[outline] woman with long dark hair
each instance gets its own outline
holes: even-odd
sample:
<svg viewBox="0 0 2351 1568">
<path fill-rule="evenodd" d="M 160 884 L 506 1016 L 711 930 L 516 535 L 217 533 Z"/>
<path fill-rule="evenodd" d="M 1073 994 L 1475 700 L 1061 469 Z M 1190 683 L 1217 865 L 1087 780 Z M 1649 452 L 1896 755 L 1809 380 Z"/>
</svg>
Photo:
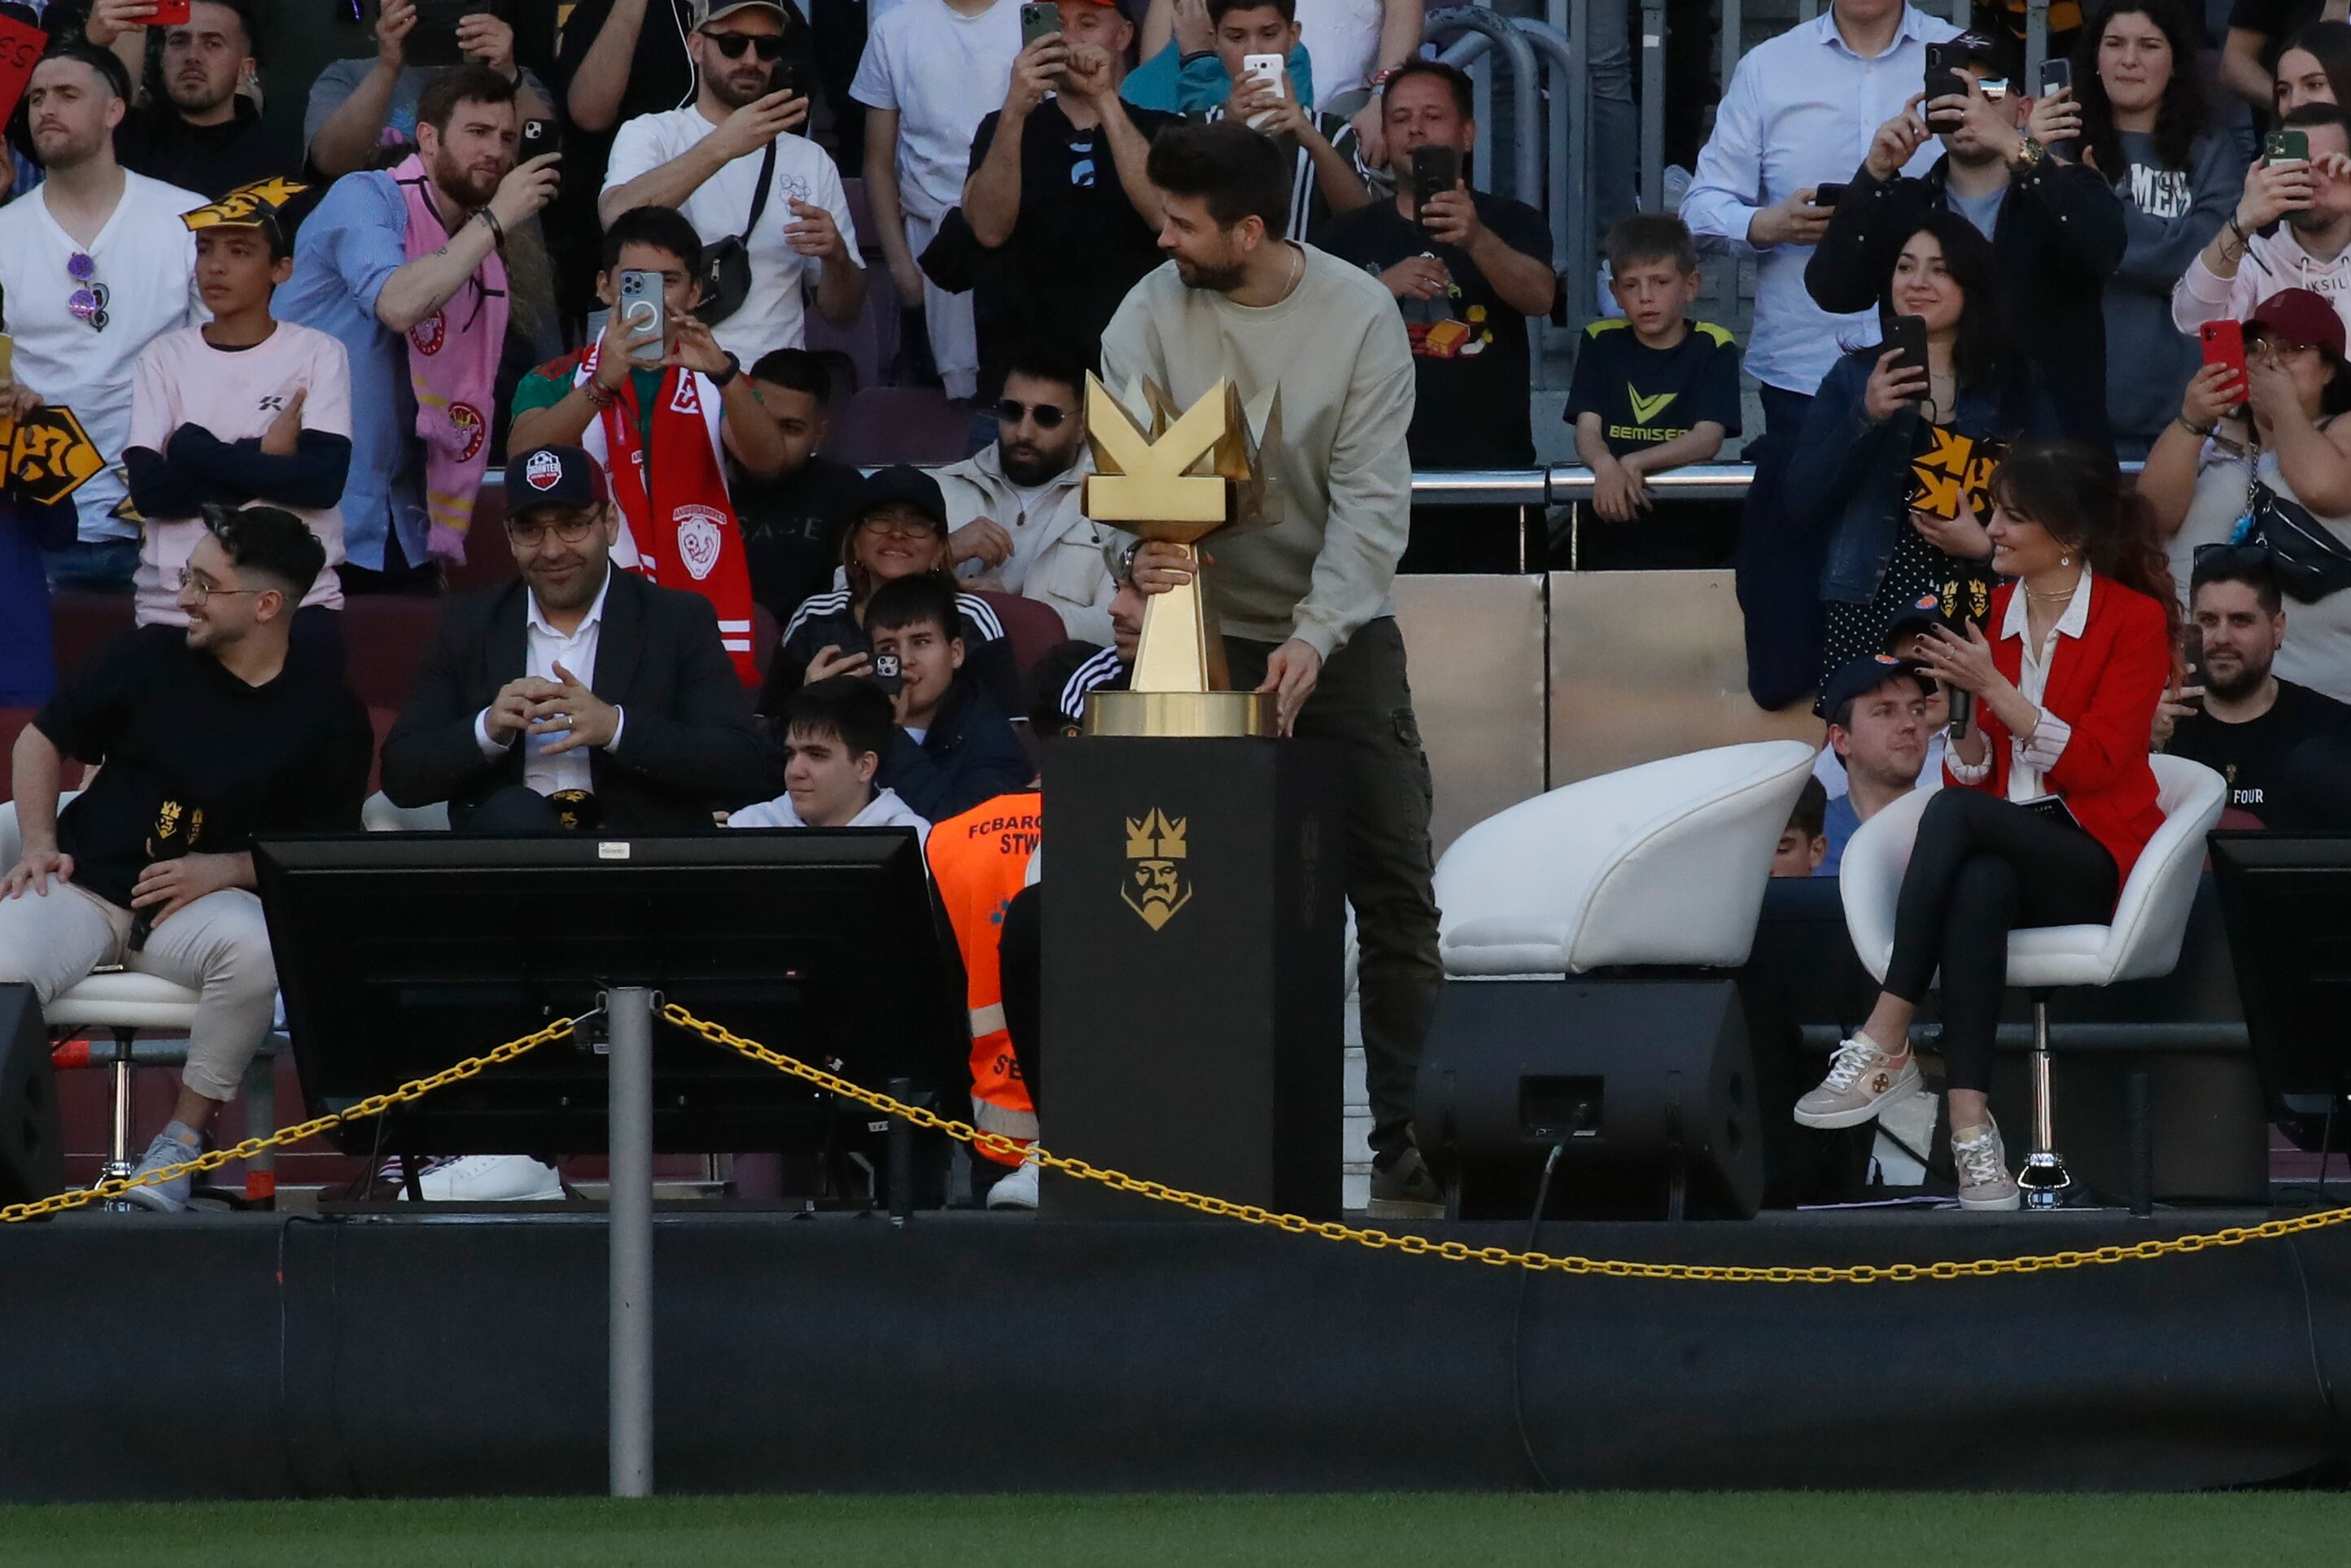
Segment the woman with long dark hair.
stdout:
<svg viewBox="0 0 2351 1568">
<path fill-rule="evenodd" d="M 1869 1121 L 1920 1086 L 1907 1034 L 1917 1005 L 1940 969 L 1943 1048 L 1959 1203 L 1969 1209 L 2015 1209 L 2020 1197 L 1988 1105 L 1993 1041 L 2005 996 L 2007 933 L 2022 927 L 2106 923 L 2135 862 L 2164 821 L 2147 752 L 2156 707 L 2172 674 L 2179 612 L 2152 517 L 2105 455 L 2074 445 L 2031 443 L 2012 450 L 1992 480 L 1991 569 L 2011 580 L 1993 596 L 1990 631 L 1970 624 L 1964 638 L 1936 627 L 1922 647 L 1928 674 L 1949 689 L 1971 695 L 1973 716 L 1946 750 L 1947 783 L 1924 810 L 1898 896 L 1894 946 L 1880 997 L 1862 1029 L 1838 1049 L 1823 1083 L 1798 1102 L 1794 1119 L 1809 1127 L 1841 1128 Z"/>
<path fill-rule="evenodd" d="M 1991 542 L 1971 507 L 1912 506 L 1914 462 L 1958 451 L 1959 443 L 2009 443 L 2025 435 L 2058 434 L 2058 418 L 2002 329 L 1991 246 L 1973 225 L 1957 214 L 1935 210 L 1921 216 L 1896 253 L 1880 295 L 1884 318 L 1916 317 L 1924 323 L 1927 366 L 1905 366 L 1887 342 L 1853 350 L 1832 367 L 1813 403 L 1782 482 L 1787 505 L 1825 544 L 1819 591 L 1826 613 L 1821 689 L 1843 663 L 1880 652 L 1894 614 L 1928 593 L 1956 596 L 1980 615 L 1990 600 Z"/>
<path fill-rule="evenodd" d="M 2351 23 L 2321 21 L 2311 23 L 2290 36 L 2279 55 L 2275 73 L 2275 112 L 2280 118 L 2309 103 L 2341 105 L 2351 100 Z"/>
<path fill-rule="evenodd" d="M 2084 119 L 2083 158 L 2110 181 L 2122 205 L 2127 239 L 2123 261 L 2104 289 L 2109 423 L 2119 456 L 2141 458 L 2177 410 L 2181 390 L 2200 363 L 2197 340 L 2175 329 L 2170 318 L 2171 290 L 2189 263 L 2226 222 L 2241 193 L 2245 169 L 2231 138 L 2210 126 L 2199 68 L 2197 35 L 2179 0 L 2112 0 L 2082 34 L 2073 68 Z"/>
</svg>

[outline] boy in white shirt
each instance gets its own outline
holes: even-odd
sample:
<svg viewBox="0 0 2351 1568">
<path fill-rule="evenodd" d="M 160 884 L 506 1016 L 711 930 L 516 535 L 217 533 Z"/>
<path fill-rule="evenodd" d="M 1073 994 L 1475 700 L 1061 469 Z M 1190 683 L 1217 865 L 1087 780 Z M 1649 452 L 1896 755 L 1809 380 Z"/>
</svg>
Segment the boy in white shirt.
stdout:
<svg viewBox="0 0 2351 1568">
<path fill-rule="evenodd" d="M 274 180 L 248 186 L 182 216 L 197 247 L 196 282 L 212 321 L 166 333 L 151 342 L 132 368 L 132 414 L 124 456 L 131 496 L 144 524 L 135 583 L 137 624 L 187 624 L 178 602 L 179 573 L 205 533 L 203 508 L 266 503 L 295 513 L 325 547 L 327 563 L 301 601 L 294 628 L 334 633 L 318 616 L 344 604 L 337 567 L 346 559 L 339 508 L 351 454 L 348 356 L 339 340 L 322 331 L 272 319 L 270 298 L 292 269 L 292 248 L 277 210 L 303 188 Z"/>
<path fill-rule="evenodd" d="M 728 828 L 862 827 L 905 826 L 914 828 L 919 841 L 926 840 L 931 823 L 910 809 L 893 789 L 875 789 L 874 779 L 896 726 L 892 700 L 871 677 L 843 675 L 814 681 L 793 695 L 780 727 L 789 751 L 784 796 L 732 813 Z"/>
</svg>

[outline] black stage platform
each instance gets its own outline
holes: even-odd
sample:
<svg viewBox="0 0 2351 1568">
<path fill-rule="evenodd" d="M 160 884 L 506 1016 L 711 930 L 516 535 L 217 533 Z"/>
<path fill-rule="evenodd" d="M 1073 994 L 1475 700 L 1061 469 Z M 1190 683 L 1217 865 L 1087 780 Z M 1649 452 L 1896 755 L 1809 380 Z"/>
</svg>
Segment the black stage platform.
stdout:
<svg viewBox="0 0 2351 1568">
<path fill-rule="evenodd" d="M 658 1486 L 663 1491 L 1516 1489 L 1533 1484 L 1513 1416 L 1515 1271 L 1410 1258 L 1211 1222 L 1084 1224 L 986 1215 L 921 1215 L 904 1231 L 879 1218 L 664 1211 L 657 1223 Z M 2303 1237 L 2151 1262 L 1983 1281 L 1874 1286 L 1697 1285 L 1538 1276 L 1528 1293 L 1520 1371 L 1530 1441 L 1559 1487 L 2179 1489 L 2342 1478 L 2346 1436 L 2326 1380 L 2351 1375 L 2351 1225 Z M 1 1230 L 0 1496 L 9 1500 L 596 1492 L 605 1486 L 605 1231 L 599 1213 L 427 1217 L 86 1216 Z M 1546 1250 L 1716 1263 L 1923 1261 L 2131 1241 L 2257 1218 L 2241 1212 L 1982 1217 L 1876 1211 L 1720 1224 L 1545 1226 Z M 1455 1227 L 1472 1244 L 1519 1243 L 1523 1227 Z"/>
</svg>

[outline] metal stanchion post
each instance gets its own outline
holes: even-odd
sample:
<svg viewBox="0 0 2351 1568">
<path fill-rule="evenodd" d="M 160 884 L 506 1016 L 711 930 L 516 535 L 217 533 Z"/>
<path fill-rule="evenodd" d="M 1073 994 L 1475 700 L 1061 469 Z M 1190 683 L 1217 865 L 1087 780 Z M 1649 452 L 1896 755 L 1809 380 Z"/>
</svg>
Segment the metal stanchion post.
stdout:
<svg viewBox="0 0 2351 1568">
<path fill-rule="evenodd" d="M 615 1497 L 647 1497 L 653 1490 L 652 1039 L 653 997 L 643 987 L 613 988 L 602 998 L 608 1023 L 610 1320 L 608 1364 L 610 1493 Z"/>
<path fill-rule="evenodd" d="M 101 1168 L 100 1181 L 126 1180 L 135 1172 L 135 1163 L 130 1155 L 131 1097 L 133 1065 L 131 1033 L 120 1030 L 115 1036 L 115 1053 L 112 1069 L 112 1116 L 110 1156 Z M 136 1207 L 127 1196 L 119 1196 L 103 1204 L 108 1210 L 129 1212 Z"/>
<path fill-rule="evenodd" d="M 1664 0 L 1641 0 L 1640 64 L 1642 90 L 1640 111 L 1640 194 L 1644 211 L 1654 213 L 1662 211 L 1662 184 L 1665 86 L 1665 36 L 1667 24 Z"/>
</svg>

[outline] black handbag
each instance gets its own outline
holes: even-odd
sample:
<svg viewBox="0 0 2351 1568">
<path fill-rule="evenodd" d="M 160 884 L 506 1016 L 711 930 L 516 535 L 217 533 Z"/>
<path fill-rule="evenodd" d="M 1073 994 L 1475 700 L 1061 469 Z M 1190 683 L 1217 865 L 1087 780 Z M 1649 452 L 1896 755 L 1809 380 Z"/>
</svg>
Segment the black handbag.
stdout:
<svg viewBox="0 0 2351 1568">
<path fill-rule="evenodd" d="M 777 159 L 777 142 L 770 139 L 765 150 L 756 194 L 743 232 L 706 246 L 704 252 L 701 298 L 694 313 L 706 326 L 716 327 L 737 311 L 747 296 L 752 278 L 747 237 L 755 232 L 767 206 Z"/>
<path fill-rule="evenodd" d="M 2239 542 L 2260 545 L 2268 550 L 2280 588 L 2298 603 L 2315 603 L 2351 586 L 2351 554 L 2328 528 L 2301 504 L 2279 496 L 2257 477 L 2250 485 L 2247 508 L 2249 524 Z"/>
</svg>

